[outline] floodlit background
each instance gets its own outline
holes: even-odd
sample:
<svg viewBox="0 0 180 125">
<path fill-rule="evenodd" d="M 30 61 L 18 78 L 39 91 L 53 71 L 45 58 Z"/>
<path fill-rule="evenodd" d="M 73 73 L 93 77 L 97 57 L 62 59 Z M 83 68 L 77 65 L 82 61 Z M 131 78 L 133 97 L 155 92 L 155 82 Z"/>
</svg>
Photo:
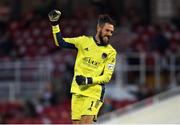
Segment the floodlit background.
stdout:
<svg viewBox="0 0 180 125">
<path fill-rule="evenodd" d="M 71 123 L 70 116 L 70 88 L 73 75 L 73 68 L 77 51 L 72 50 L 68 50 L 56 47 L 53 40 L 50 26 L 47 15 L 50 10 L 55 9 L 59 9 L 62 13 L 60 24 L 62 35 L 65 37 L 75 37 L 81 35 L 95 35 L 97 19 L 99 14 L 109 14 L 116 22 L 116 29 L 114 35 L 110 41 L 118 53 L 116 67 L 111 81 L 106 87 L 106 95 L 104 100 L 104 104 L 100 111 L 99 116 L 98 123 L 180 123 L 180 63 L 180 0 L 0 0 L 0 123 L 7 123 L 11 124 L 18 123 L 30 124 L 37 123 L 35 124 Z"/>
</svg>

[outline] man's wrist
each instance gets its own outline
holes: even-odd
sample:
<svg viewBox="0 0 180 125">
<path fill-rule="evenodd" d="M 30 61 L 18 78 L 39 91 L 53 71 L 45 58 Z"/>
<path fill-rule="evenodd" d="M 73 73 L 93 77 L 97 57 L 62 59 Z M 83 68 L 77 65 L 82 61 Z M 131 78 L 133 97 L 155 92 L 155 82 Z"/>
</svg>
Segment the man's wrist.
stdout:
<svg viewBox="0 0 180 125">
<path fill-rule="evenodd" d="M 54 25 L 53 27 L 52 25 L 53 33 L 61 32 L 60 31 L 59 25 Z"/>
<path fill-rule="evenodd" d="M 93 82 L 93 81 L 92 77 L 87 77 L 86 80 L 87 78 L 87 83 L 90 84 L 94 83 Z"/>
<path fill-rule="evenodd" d="M 80 85 L 86 85 L 94 83 L 93 82 L 92 77 L 85 77 L 82 75 L 77 75 L 75 78 L 77 84 Z"/>
</svg>

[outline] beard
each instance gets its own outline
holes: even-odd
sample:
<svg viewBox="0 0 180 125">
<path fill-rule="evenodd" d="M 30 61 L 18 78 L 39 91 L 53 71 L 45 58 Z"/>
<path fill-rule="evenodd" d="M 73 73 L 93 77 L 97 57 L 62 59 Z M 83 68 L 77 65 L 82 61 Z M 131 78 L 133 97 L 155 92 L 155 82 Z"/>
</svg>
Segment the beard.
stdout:
<svg viewBox="0 0 180 125">
<path fill-rule="evenodd" d="M 104 36 L 103 37 L 102 32 L 101 30 L 99 34 L 100 44 L 104 46 L 105 46 L 109 44 L 109 37 L 108 36 Z"/>
</svg>

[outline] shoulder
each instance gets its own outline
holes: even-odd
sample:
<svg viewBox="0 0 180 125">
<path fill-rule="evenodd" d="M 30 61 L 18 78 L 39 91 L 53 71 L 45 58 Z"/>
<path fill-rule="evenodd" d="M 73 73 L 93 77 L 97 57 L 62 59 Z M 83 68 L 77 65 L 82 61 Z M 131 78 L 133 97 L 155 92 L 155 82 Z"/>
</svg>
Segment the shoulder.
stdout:
<svg viewBox="0 0 180 125">
<path fill-rule="evenodd" d="M 84 35 L 77 37 L 82 40 L 91 40 L 92 38 L 92 36 L 89 36 Z"/>
<path fill-rule="evenodd" d="M 110 45 L 107 46 L 110 52 L 111 53 L 116 54 L 117 53 L 115 49 L 114 49 L 112 45 L 108 44 Z"/>
<path fill-rule="evenodd" d="M 93 37 L 91 36 L 82 35 L 78 37 L 81 37 L 79 38 L 91 39 Z"/>
</svg>

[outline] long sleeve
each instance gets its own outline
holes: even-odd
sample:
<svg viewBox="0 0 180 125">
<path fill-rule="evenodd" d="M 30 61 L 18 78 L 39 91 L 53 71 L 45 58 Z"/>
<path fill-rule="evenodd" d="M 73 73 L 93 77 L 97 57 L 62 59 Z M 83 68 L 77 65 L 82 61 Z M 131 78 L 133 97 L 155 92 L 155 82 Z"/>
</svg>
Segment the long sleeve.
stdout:
<svg viewBox="0 0 180 125">
<path fill-rule="evenodd" d="M 60 30 L 59 25 L 55 25 L 57 26 L 52 26 L 53 37 L 55 42 L 55 45 L 58 46 L 65 48 L 76 49 L 75 45 L 71 43 L 66 42 L 61 35 L 61 34 Z"/>
<path fill-rule="evenodd" d="M 96 77 L 92 77 L 93 81 L 93 84 L 104 84 L 109 82 L 112 76 L 114 70 L 116 59 L 116 51 L 112 52 L 114 53 L 111 53 L 104 67 L 104 69 L 102 73 L 102 75 Z"/>
</svg>

